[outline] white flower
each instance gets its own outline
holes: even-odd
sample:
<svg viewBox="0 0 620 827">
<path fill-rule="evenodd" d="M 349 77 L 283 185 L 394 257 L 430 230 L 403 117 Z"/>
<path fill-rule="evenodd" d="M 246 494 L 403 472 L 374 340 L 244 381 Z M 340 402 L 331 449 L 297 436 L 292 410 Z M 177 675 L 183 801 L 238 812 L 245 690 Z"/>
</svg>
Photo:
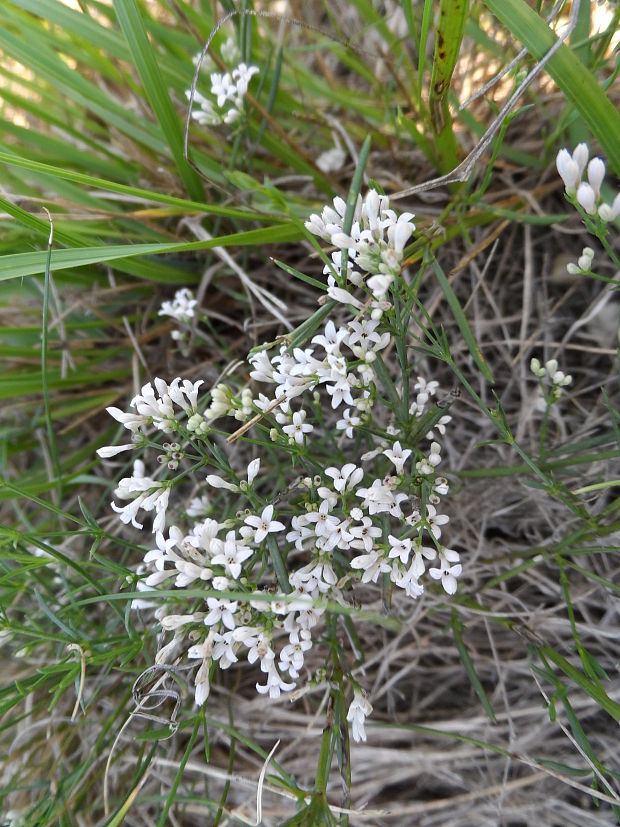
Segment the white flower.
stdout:
<svg viewBox="0 0 620 827">
<path fill-rule="evenodd" d="M 202 663 L 194 679 L 195 687 L 195 702 L 198 706 L 202 706 L 206 701 L 210 691 L 209 674 L 212 660 L 211 659 L 213 648 L 213 636 L 211 632 L 203 643 L 194 645 L 189 648 L 187 654 L 189 659 L 201 659 Z"/>
<path fill-rule="evenodd" d="M 230 574 L 236 581 L 239 578 L 242 568 L 241 564 L 252 555 L 252 550 L 247 546 L 239 545 L 233 530 L 227 533 L 226 538 L 221 551 L 213 556 L 211 560 L 213 564 L 223 565 Z"/>
<path fill-rule="evenodd" d="M 343 341 L 347 340 L 348 336 L 348 332 L 346 328 L 340 328 L 336 329 L 334 322 L 330 319 L 325 326 L 323 333 L 315 335 L 310 342 L 322 346 L 328 355 L 333 354 L 340 357 L 340 347 Z"/>
<path fill-rule="evenodd" d="M 267 683 L 264 685 L 257 683 L 256 688 L 259 694 L 269 694 L 270 699 L 275 699 L 279 698 L 282 691 L 289 691 L 295 688 L 295 684 L 285 682 L 279 674 L 274 664 L 269 669 L 267 675 Z"/>
<path fill-rule="evenodd" d="M 387 293 L 394 277 L 390 274 L 375 274 L 367 279 L 367 285 L 376 299 L 383 299 Z"/>
<path fill-rule="evenodd" d="M 441 579 L 442 585 L 447 594 L 453 595 L 457 589 L 457 578 L 462 572 L 462 567 L 459 562 L 459 554 L 452 549 L 444 548 L 439 552 L 440 568 L 433 568 L 429 569 L 430 576 L 434 579 Z"/>
<path fill-rule="evenodd" d="M 233 64 L 237 63 L 240 57 L 240 51 L 235 41 L 232 37 L 228 37 L 222 46 L 220 51 L 222 59 L 228 64 Z"/>
<path fill-rule="evenodd" d="M 430 533 L 438 540 L 441 536 L 441 530 L 440 526 L 449 523 L 449 517 L 445 515 L 437 514 L 435 507 L 431 504 L 427 504 L 426 508 L 427 512 L 427 527 Z"/>
<path fill-rule="evenodd" d="M 578 186 L 576 195 L 577 201 L 584 210 L 586 212 L 591 215 L 596 213 L 596 195 L 594 190 L 590 184 L 583 182 Z"/>
<path fill-rule="evenodd" d="M 165 514 L 168 503 L 170 489 L 166 483 L 157 482 L 149 477 L 139 476 L 134 476 L 121 479 L 114 493 L 116 497 L 122 500 L 133 500 L 126 505 L 121 507 L 112 502 L 110 507 L 120 515 L 121 521 L 125 524 L 131 523 L 135 528 L 142 529 L 143 526 L 136 521 L 137 512 L 141 509 L 148 511 L 155 510 L 156 514 L 153 524 L 153 533 L 162 531 L 165 524 Z"/>
<path fill-rule="evenodd" d="M 215 96 L 217 100 L 217 106 L 221 109 L 227 101 L 233 101 L 237 93 L 237 88 L 230 73 L 227 72 L 222 74 L 213 72 L 210 76 L 211 84 L 211 94 Z"/>
<path fill-rule="evenodd" d="M 336 286 L 329 286 L 327 292 L 328 296 L 337 302 L 352 306 L 359 310 L 363 309 L 363 304 L 349 292 Z"/>
<path fill-rule="evenodd" d="M 316 166 L 324 173 L 336 172 L 343 168 L 346 158 L 346 152 L 340 147 L 334 147 L 318 155 L 316 162 Z"/>
<path fill-rule="evenodd" d="M 203 384 L 203 379 L 193 383 L 186 379 L 182 380 L 176 377 L 168 386 L 168 394 L 173 403 L 185 411 L 188 416 L 196 413 L 198 404 L 198 394 L 200 386 Z"/>
<path fill-rule="evenodd" d="M 533 356 L 530 362 L 530 369 L 533 374 L 538 378 L 543 378 L 546 374 L 546 368 L 542 367 L 539 359 Z"/>
<path fill-rule="evenodd" d="M 375 538 L 380 538 L 382 534 L 381 530 L 378 526 L 374 526 L 370 517 L 365 516 L 361 518 L 361 525 L 351 525 L 349 529 L 349 534 L 354 538 L 351 542 L 352 548 L 364 548 L 368 553 L 372 550 Z"/>
<path fill-rule="evenodd" d="M 599 217 L 605 222 L 614 221 L 620 214 L 620 192 L 615 197 L 611 206 L 606 203 L 601 204 L 599 208 Z"/>
<path fill-rule="evenodd" d="M 416 599 L 424 592 L 424 588 L 419 582 L 414 568 L 415 562 L 406 570 L 402 572 L 397 561 L 395 561 L 390 576 L 390 578 L 395 585 L 404 590 L 406 595 L 412 599 Z"/>
<path fill-rule="evenodd" d="M 209 419 L 214 419 L 229 414 L 232 409 L 232 393 L 229 387 L 224 383 L 220 383 L 211 390 L 211 402 L 205 414 Z"/>
<path fill-rule="evenodd" d="M 403 564 L 407 564 L 411 550 L 412 540 L 409 538 L 400 539 L 390 534 L 388 538 L 391 548 L 389 554 L 389 558 L 399 558 Z"/>
<path fill-rule="evenodd" d="M 315 528 L 315 533 L 318 538 L 322 536 L 329 537 L 334 528 L 339 522 L 338 518 L 329 513 L 330 503 L 326 498 L 321 504 L 318 511 L 311 512 L 306 515 L 306 519 L 308 523 L 316 523 Z"/>
<path fill-rule="evenodd" d="M 334 385 L 326 385 L 326 389 L 332 400 L 331 404 L 334 410 L 344 402 L 348 405 L 353 405 L 354 401 L 351 392 L 351 383 L 353 376 L 349 375 L 346 379 L 342 378 L 337 381 Z"/>
<path fill-rule="evenodd" d="M 398 476 L 402 475 L 404 470 L 404 464 L 412 452 L 410 449 L 403 449 L 399 441 L 395 441 L 391 449 L 384 450 L 383 453 L 394 465 Z"/>
<path fill-rule="evenodd" d="M 351 723 L 353 737 L 356 742 L 366 741 L 365 722 L 366 718 L 372 713 L 373 708 L 364 694 L 360 691 L 356 690 L 347 714 L 347 720 Z"/>
<path fill-rule="evenodd" d="M 261 382 L 274 382 L 274 369 L 266 350 L 261 350 L 249 357 L 248 362 L 252 365 L 253 369 L 250 373 L 250 377 L 256 381 Z"/>
<path fill-rule="evenodd" d="M 200 125 L 217 125 L 221 123 L 222 119 L 221 115 L 217 112 L 212 102 L 196 91 L 194 93 L 194 102 L 198 104 L 200 108 L 192 110 L 192 118 L 197 121 Z M 191 96 L 191 90 L 186 90 L 186 96 L 189 100 Z"/>
<path fill-rule="evenodd" d="M 312 646 L 311 634 L 309 630 L 299 629 L 294 629 L 289 636 L 290 641 L 288 645 L 284 646 L 280 653 L 279 660 L 279 669 L 285 672 L 288 672 L 293 679 L 297 678 L 304 663 L 304 653 L 309 650 Z"/>
<path fill-rule="evenodd" d="M 368 510 L 371 515 L 383 512 L 390 511 L 394 504 L 394 496 L 390 487 L 386 485 L 380 480 L 376 479 L 370 488 L 359 488 L 356 492 L 356 496 L 363 498 L 362 507 Z"/>
<path fill-rule="evenodd" d="M 256 458 L 249 463 L 247 469 L 247 479 L 248 485 L 251 485 L 256 477 L 260 469 L 260 458 Z"/>
<path fill-rule="evenodd" d="M 348 408 L 343 411 L 342 419 L 338 420 L 336 424 L 336 429 L 344 431 L 347 438 L 351 439 L 353 436 L 353 428 L 361 423 L 361 418 L 355 415 L 351 416 L 351 410 Z"/>
<path fill-rule="evenodd" d="M 141 393 L 133 398 L 130 405 L 136 409 L 140 415 L 147 418 L 156 428 L 165 432 L 171 432 L 176 428 L 177 423 L 172 402 L 170 397 L 168 384 L 158 376 L 154 380 L 155 390 L 150 382 L 141 387 Z"/>
<path fill-rule="evenodd" d="M 412 549 L 414 553 L 414 558 L 410 568 L 412 576 L 418 579 L 425 573 L 425 568 L 424 559 L 431 560 L 435 559 L 436 555 L 435 548 L 424 546 L 423 547 L 420 540 L 415 540 L 413 544 Z"/>
<path fill-rule="evenodd" d="M 221 669 L 228 669 L 234 663 L 238 661 L 235 650 L 241 645 L 233 639 L 233 631 L 229 630 L 223 634 L 214 633 L 214 638 L 215 644 L 213 650 L 213 659 L 218 661 Z"/>
<path fill-rule="evenodd" d="M 177 629 L 190 624 L 202 621 L 204 617 L 204 613 L 193 613 L 195 614 L 181 615 L 169 615 L 162 618 L 160 622 L 163 628 L 169 631 Z"/>
<path fill-rule="evenodd" d="M 305 423 L 306 414 L 305 410 L 302 409 L 294 413 L 293 412 L 292 423 L 283 427 L 282 430 L 299 445 L 303 444 L 304 440 L 304 435 L 311 432 L 313 429 L 313 425 Z"/>
<path fill-rule="evenodd" d="M 570 152 L 566 149 L 561 149 L 556 158 L 556 165 L 559 173 L 565 185 L 566 192 L 570 195 L 575 193 L 578 185 L 581 180 L 588 161 L 589 153 L 587 144 L 583 143 L 577 146 L 571 156 Z"/>
<path fill-rule="evenodd" d="M 440 456 L 441 446 L 436 442 L 432 442 L 430 448 L 429 456 L 426 458 L 416 463 L 416 469 L 419 474 L 426 475 L 432 474 L 434 469 L 441 461 L 441 454 Z"/>
<path fill-rule="evenodd" d="M 237 106 L 242 102 L 238 99 L 242 99 L 247 93 L 249 83 L 253 75 L 258 74 L 260 70 L 255 66 L 248 66 L 244 63 L 240 63 L 238 67 L 232 71 L 232 78 L 236 81 Z"/>
<path fill-rule="evenodd" d="M 206 516 L 210 511 L 211 505 L 209 497 L 205 494 L 191 499 L 190 503 L 186 510 L 186 514 L 190 517 L 194 518 Z"/>
<path fill-rule="evenodd" d="M 385 573 L 390 571 L 391 567 L 374 549 L 367 554 L 359 556 L 351 560 L 351 568 L 363 570 L 362 582 L 366 583 L 371 581 L 376 583 L 380 573 Z"/>
<path fill-rule="evenodd" d="M 118 408 L 114 407 L 107 407 L 106 410 L 111 416 L 121 423 L 125 427 L 134 433 L 148 424 L 149 420 L 147 416 L 122 411 Z"/>
<path fill-rule="evenodd" d="M 447 495 L 449 491 L 449 487 L 447 479 L 443 477 L 436 477 L 432 485 L 432 493 L 429 499 L 433 504 L 437 504 L 439 501 L 439 496 L 443 496 Z M 436 499 L 431 499 L 434 497 Z"/>
<path fill-rule="evenodd" d="M 233 614 L 237 611 L 238 603 L 237 601 L 232 602 L 223 600 L 219 600 L 215 598 L 207 598 L 207 603 L 209 611 L 204 620 L 205 625 L 212 626 L 222 622 L 225 627 L 230 630 L 234 629 L 236 625 Z"/>
<path fill-rule="evenodd" d="M 605 163 L 599 158 L 593 158 L 588 165 L 587 172 L 588 180 L 597 200 L 600 194 L 600 188 L 605 176 Z"/>
<path fill-rule="evenodd" d="M 581 173 L 578 164 L 572 157 L 567 149 L 561 149 L 556 158 L 556 167 L 565 185 L 566 192 L 569 194 L 575 193 L 578 184 L 581 178 Z"/>
<path fill-rule="evenodd" d="M 213 488 L 226 489 L 235 492 L 239 492 L 240 490 L 239 486 L 228 482 L 218 475 L 213 474 L 209 474 L 206 478 L 207 483 Z"/>
<path fill-rule="evenodd" d="M 347 463 L 340 469 L 333 467 L 329 467 L 325 470 L 325 474 L 333 479 L 333 485 L 336 491 L 341 493 L 347 490 L 353 490 L 362 479 L 364 474 L 363 470 L 352 463 Z"/>
<path fill-rule="evenodd" d="M 244 519 L 245 524 L 255 529 L 254 541 L 259 544 L 266 538 L 268 534 L 278 532 L 284 530 L 285 526 L 280 522 L 272 520 L 274 510 L 274 506 L 270 504 L 264 508 L 260 517 L 253 515 L 248 516 Z"/>
<path fill-rule="evenodd" d="M 194 297 L 192 292 L 187 288 L 182 288 L 176 292 L 172 301 L 164 301 L 157 315 L 165 315 L 170 316 L 180 322 L 187 323 L 194 317 L 197 301 Z"/>
<path fill-rule="evenodd" d="M 586 247 L 582 249 L 582 254 L 579 258 L 577 263 L 581 271 L 587 271 L 591 270 L 594 256 L 594 251 L 591 247 Z"/>
<path fill-rule="evenodd" d="M 293 516 L 292 521 L 292 530 L 286 534 L 286 538 L 287 542 L 294 542 L 297 549 L 302 551 L 304 541 L 309 537 L 313 536 L 313 531 L 308 526 L 308 521 L 306 515 L 302 515 L 298 516 Z"/>
<path fill-rule="evenodd" d="M 196 549 L 202 549 L 208 553 L 215 553 L 214 541 L 217 537 L 220 527 L 219 523 L 212 519 L 208 518 L 193 527 L 190 535 L 186 538 L 188 545 Z"/>
<path fill-rule="evenodd" d="M 102 458 L 109 458 L 115 456 L 120 453 L 128 450 L 132 450 L 136 448 L 135 444 L 131 443 L 117 446 L 110 446 L 104 447 L 97 449 L 96 453 Z"/>
<path fill-rule="evenodd" d="M 427 395 L 427 398 L 436 394 L 438 387 L 439 389 L 439 384 L 436 380 L 428 381 L 423 377 L 417 376 L 417 381 L 414 385 L 414 389 L 419 391 L 419 393 L 423 393 Z"/>
</svg>

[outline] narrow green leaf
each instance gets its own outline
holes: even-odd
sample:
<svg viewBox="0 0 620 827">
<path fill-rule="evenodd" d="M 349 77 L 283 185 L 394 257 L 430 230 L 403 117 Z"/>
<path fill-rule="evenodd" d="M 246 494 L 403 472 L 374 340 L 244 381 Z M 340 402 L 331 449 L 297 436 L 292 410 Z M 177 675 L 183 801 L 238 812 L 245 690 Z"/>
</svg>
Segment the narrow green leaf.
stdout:
<svg viewBox="0 0 620 827">
<path fill-rule="evenodd" d="M 289 582 L 288 574 L 280 553 L 276 538 L 272 534 L 268 534 L 267 539 L 267 545 L 271 561 L 281 590 L 286 594 L 292 592 L 292 587 Z"/>
<path fill-rule="evenodd" d="M 272 216 L 232 207 L 224 207 L 199 201 L 190 201 L 163 193 L 126 185 L 56 166 L 43 163 L 22 157 L 10 152 L 0 152 L 0 162 L 11 166 L 15 166 L 55 177 L 63 180 L 76 182 L 84 185 L 141 199 L 146 199 L 157 203 L 161 203 L 182 208 L 188 213 L 193 211 L 233 218 L 262 221 L 274 220 Z"/>
<path fill-rule="evenodd" d="M 31 230 L 47 238 L 50 230 L 49 221 L 38 218 L 5 198 L 0 197 L 0 208 L 17 220 L 21 224 Z M 86 246 L 88 243 L 85 237 L 62 231 L 55 228 L 54 233 L 54 241 L 73 247 L 77 247 L 82 245 Z"/>
<path fill-rule="evenodd" d="M 586 122 L 603 147 L 610 165 L 620 177 L 620 113 L 601 88 L 597 80 L 570 49 L 564 43 L 545 65 L 547 71 Z M 485 4 L 493 13 L 528 50 L 534 58 L 541 59 L 558 39 L 548 26 L 524 0 L 485 0 Z"/>
<path fill-rule="evenodd" d="M 540 654 L 551 661 L 568 677 L 584 690 L 602 708 L 616 721 L 620 721 L 620 706 L 608 696 L 606 692 L 599 686 L 590 681 L 587 677 L 550 646 L 545 646 L 540 648 Z"/>
<path fill-rule="evenodd" d="M 439 11 L 439 22 L 436 35 L 429 99 L 431 125 L 436 136 L 436 148 L 439 170 L 445 175 L 458 165 L 458 148 L 452 125 L 452 119 L 449 109 L 448 96 L 452 77 L 460 49 L 468 10 L 468 0 L 441 0 Z"/>
<path fill-rule="evenodd" d="M 345 214 L 343 224 L 343 233 L 348 234 L 351 230 L 358 198 L 363 184 L 363 177 L 371 146 L 371 137 L 367 135 L 360 150 L 358 161 L 347 197 Z"/>
<path fill-rule="evenodd" d="M 174 159 L 179 172 L 191 197 L 196 200 L 204 198 L 204 191 L 199 177 L 184 158 L 183 135 L 180 122 L 162 78 L 154 52 L 148 40 L 139 10 L 134 0 L 114 0 L 114 8 L 128 43 L 150 104 L 158 120 Z"/>
<path fill-rule="evenodd" d="M 456 609 L 453 609 L 452 616 L 452 626 L 455 643 L 469 679 L 483 707 L 489 718 L 493 723 L 497 723 L 496 717 L 479 678 L 476 672 L 475 667 L 463 640 L 462 635 L 463 625 L 460 621 Z"/>
<path fill-rule="evenodd" d="M 426 51 L 428 36 L 432 14 L 433 0 L 424 0 L 424 4 L 421 25 L 419 48 L 418 77 L 418 105 L 421 106 L 422 100 L 423 77 L 426 59 Z M 404 6 L 409 6 L 409 3 L 405 3 Z"/>
<path fill-rule="evenodd" d="M 146 255 L 159 255 L 172 252 L 186 252 L 210 249 L 214 247 L 241 246 L 297 240 L 302 234 L 293 224 L 282 224 L 271 227 L 228 235 L 203 241 L 167 244 L 134 244 L 72 249 L 55 250 L 52 254 L 52 267 L 55 271 Z M 47 252 L 31 252 L 6 255 L 0 258 L 0 281 L 32 275 L 38 275 L 45 272 Z M 188 273 L 186 280 L 191 280 Z"/>
<path fill-rule="evenodd" d="M 457 297 L 445 274 L 436 259 L 433 259 L 432 264 L 438 279 L 440 285 L 470 352 L 476 364 L 484 376 L 489 382 L 494 383 L 494 378 L 481 352 Z"/>
<path fill-rule="evenodd" d="M 43 395 L 45 419 L 48 439 L 48 446 L 53 468 L 55 484 L 59 502 L 62 496 L 62 477 L 51 411 L 50 395 L 48 381 L 48 348 L 49 302 L 51 273 L 50 268 L 53 238 L 52 232 L 50 228 L 45 264 L 42 317 L 41 369 L 41 386 Z"/>
<path fill-rule="evenodd" d="M 193 729 L 180 762 L 165 803 L 157 823 L 157 827 L 163 827 L 167 822 L 169 811 L 175 800 L 178 787 L 182 777 L 199 732 L 201 724 L 204 719 L 204 707 L 202 707 L 201 712 L 197 715 Z"/>
<path fill-rule="evenodd" d="M 290 275 L 322 291 L 325 291 L 325 284 L 312 277 L 301 272 L 289 265 L 277 259 L 272 259 L 275 265 Z"/>
</svg>

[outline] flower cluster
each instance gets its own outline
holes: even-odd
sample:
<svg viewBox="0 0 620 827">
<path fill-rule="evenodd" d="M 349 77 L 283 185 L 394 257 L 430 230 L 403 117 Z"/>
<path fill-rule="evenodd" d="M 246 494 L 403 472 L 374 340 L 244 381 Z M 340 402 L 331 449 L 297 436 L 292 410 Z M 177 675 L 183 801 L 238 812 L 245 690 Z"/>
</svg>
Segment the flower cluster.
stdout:
<svg viewBox="0 0 620 827">
<path fill-rule="evenodd" d="M 425 575 L 439 582 L 446 594 L 454 595 L 462 569 L 458 552 L 441 542 L 449 517 L 438 509 L 449 489 L 447 480 L 437 474 L 442 460 L 440 441 L 450 420 L 436 381 L 417 376 L 414 400 L 404 399 L 399 421 L 383 400 L 384 356 L 392 339 L 394 309 L 390 299 L 404 259 L 404 248 L 414 229 L 411 214 L 395 215 L 386 197 L 372 190 L 357 205 L 349 233 L 345 233 L 345 203 L 340 198 L 306 223 L 310 230 L 338 248 L 326 270 L 329 296 L 358 313 L 346 316 L 343 308 L 306 342 L 259 348 L 248 357 L 247 371 L 252 385 L 235 388 L 221 382 L 201 397 L 201 381 L 154 379 L 132 400 L 129 413 L 110 407 L 108 412 L 132 433 L 132 444 L 98 449 L 101 457 L 144 446 L 159 450 L 157 473 L 147 477 L 143 461 L 136 461 L 133 476 L 121 480 L 114 495 L 126 505 L 111 504 L 123 523 L 139 528 L 138 511 L 152 512 L 155 547 L 147 551 L 142 564 L 139 590 L 174 584 L 180 599 L 155 610 L 163 630 L 173 635 L 156 656 L 161 664 L 187 639 L 187 656 L 199 663 L 195 681 L 195 703 L 205 703 L 215 667 L 227 669 L 244 657 L 263 672 L 256 691 L 274 698 L 313 678 L 304 665 L 329 606 L 354 607 L 380 585 L 415 599 L 423 594 Z M 237 474 L 215 442 L 215 420 L 225 417 L 241 420 L 256 429 L 258 440 L 284 452 L 303 472 L 273 495 L 273 474 L 259 455 Z M 373 708 L 350 675 L 354 696 L 348 715 L 355 740 L 365 740 L 364 720 Z M 190 464 L 207 471 L 189 506 L 169 506 L 170 491 L 181 492 Z M 205 588 L 204 600 L 182 600 L 182 589 Z M 175 442 L 156 443 L 157 433 L 173 434 Z M 346 278 L 340 267 L 346 249 Z M 167 477 L 185 465 L 178 479 Z M 149 601 L 135 601 L 136 605 L 148 609 Z"/>
<path fill-rule="evenodd" d="M 241 62 L 231 71 L 222 73 L 215 71 L 210 72 L 210 99 L 195 89 L 194 96 L 194 101 L 199 108 L 192 111 L 192 116 L 200 125 L 210 125 L 231 124 L 238 120 L 243 110 L 243 103 L 252 77 L 259 72 L 258 67 Z M 235 43 L 230 39 L 223 44 L 221 51 L 222 59 L 228 63 L 238 62 L 239 58 L 239 53 Z M 186 90 L 186 97 L 190 99 L 192 91 Z"/>
<path fill-rule="evenodd" d="M 175 329 L 171 331 L 171 337 L 179 346 L 184 355 L 189 355 L 190 334 L 189 327 L 196 318 L 197 314 L 196 310 L 197 302 L 192 291 L 187 288 L 181 288 L 176 292 L 172 301 L 164 301 L 161 306 L 158 315 L 170 317 L 180 324 L 180 329 Z"/>
<path fill-rule="evenodd" d="M 566 149 L 560 149 L 556 159 L 556 166 L 565 186 L 566 193 L 570 198 L 575 200 L 588 215 L 597 216 L 605 223 L 613 221 L 620 215 L 620 193 L 616 194 L 611 204 L 601 200 L 601 189 L 605 176 L 605 164 L 598 156 L 589 160 L 589 149 L 586 143 L 582 143 L 577 146 L 572 154 Z M 582 180 L 585 172 L 587 176 L 587 181 Z"/>
<path fill-rule="evenodd" d="M 328 279 L 328 295 L 334 300 L 362 309 L 363 304 L 346 289 L 349 283 L 370 293 L 372 307 L 375 311 L 373 317 L 378 319 L 385 308 L 383 302 L 391 284 L 400 271 L 404 248 L 415 229 L 412 213 L 403 213 L 398 216 L 389 207 L 389 198 L 371 189 L 364 200 L 358 197 L 349 233 L 343 232 L 347 205 L 342 198 L 334 198 L 333 207 L 326 206 L 320 215 L 312 214 L 305 225 L 310 232 L 340 249 L 331 255 L 332 263 L 323 270 Z M 342 262 L 342 250 L 347 250 L 346 268 Z"/>
<path fill-rule="evenodd" d="M 538 358 L 533 357 L 530 362 L 530 370 L 539 381 L 543 395 L 541 402 L 543 410 L 555 402 L 562 396 L 564 388 L 571 384 L 573 380 L 571 375 L 568 375 L 559 369 L 558 361 L 554 359 L 547 360 L 543 366 Z M 550 387 L 548 390 L 545 383 L 546 378 L 550 383 Z"/>
<path fill-rule="evenodd" d="M 187 288 L 183 288 L 175 292 L 173 301 L 164 301 L 157 315 L 169 316 L 177 321 L 188 324 L 195 316 L 195 309 L 197 302 L 191 290 Z"/>
<path fill-rule="evenodd" d="M 589 247 L 583 248 L 581 256 L 578 258 L 577 263 L 569 262 L 567 265 L 567 270 L 569 274 L 574 275 L 591 272 L 594 255 L 594 250 Z"/>
</svg>

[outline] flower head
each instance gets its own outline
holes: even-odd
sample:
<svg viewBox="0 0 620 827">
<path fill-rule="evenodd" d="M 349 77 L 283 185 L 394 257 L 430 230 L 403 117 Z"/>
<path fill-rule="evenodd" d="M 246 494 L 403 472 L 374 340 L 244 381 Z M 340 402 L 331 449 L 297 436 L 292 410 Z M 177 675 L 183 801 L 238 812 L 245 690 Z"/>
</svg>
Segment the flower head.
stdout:
<svg viewBox="0 0 620 827">
<path fill-rule="evenodd" d="M 280 522 L 272 520 L 274 510 L 274 506 L 270 504 L 264 508 L 260 517 L 253 515 L 248 516 L 244 519 L 245 524 L 255 529 L 254 540 L 256 543 L 260 543 L 266 538 L 269 533 L 275 533 L 284 530 L 285 526 Z"/>
</svg>

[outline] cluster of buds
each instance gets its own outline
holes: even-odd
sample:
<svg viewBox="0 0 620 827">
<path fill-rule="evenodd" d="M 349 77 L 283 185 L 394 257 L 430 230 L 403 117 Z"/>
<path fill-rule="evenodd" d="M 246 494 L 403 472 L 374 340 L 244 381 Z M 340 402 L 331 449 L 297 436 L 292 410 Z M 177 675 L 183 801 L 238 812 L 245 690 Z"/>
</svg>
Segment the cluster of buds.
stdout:
<svg viewBox="0 0 620 827">
<path fill-rule="evenodd" d="M 602 221 L 607 223 L 615 220 L 620 214 L 620 193 L 616 194 L 611 205 L 601 200 L 601 189 L 605 176 L 605 164 L 598 156 L 589 160 L 589 149 L 586 143 L 582 143 L 577 146 L 572 154 L 566 149 L 561 149 L 558 154 L 556 160 L 557 169 L 565 185 L 565 189 L 568 196 L 576 201 L 587 214 L 593 216 L 597 215 Z M 582 180 L 585 171 L 587 175 L 587 181 Z"/>
<path fill-rule="evenodd" d="M 578 259 L 577 264 L 570 262 L 566 268 L 569 274 L 574 275 L 591 272 L 594 255 L 594 250 L 589 247 L 584 247 L 581 255 Z"/>
<path fill-rule="evenodd" d="M 566 374 L 559 369 L 558 361 L 554 359 L 547 360 L 543 366 L 538 358 L 535 357 L 530 360 L 530 367 L 531 371 L 540 383 L 544 398 L 542 401 L 545 408 L 555 402 L 562 396 L 563 388 L 571 384 L 573 380 L 571 374 Z M 545 377 L 549 379 L 552 387 L 547 391 L 544 384 Z"/>
</svg>

